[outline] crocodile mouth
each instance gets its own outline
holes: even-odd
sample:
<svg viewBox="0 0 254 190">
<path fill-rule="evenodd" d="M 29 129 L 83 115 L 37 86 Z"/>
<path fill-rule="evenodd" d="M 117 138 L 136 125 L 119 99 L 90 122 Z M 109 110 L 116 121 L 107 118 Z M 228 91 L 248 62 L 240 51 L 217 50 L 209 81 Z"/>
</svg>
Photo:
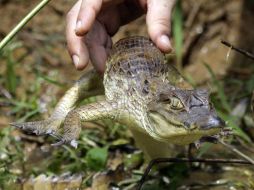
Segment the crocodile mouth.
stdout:
<svg viewBox="0 0 254 190">
<path fill-rule="evenodd" d="M 169 115 L 169 114 L 165 116 L 166 115 L 156 112 L 151 112 L 148 114 L 152 127 L 152 131 L 149 132 L 151 136 L 161 141 L 168 142 L 176 144 L 189 144 L 194 142 L 204 137 L 216 135 L 221 133 L 222 130 L 225 125 L 224 121 L 218 117 L 213 117 L 211 116 L 207 118 L 209 119 L 203 119 L 198 122 L 189 123 L 187 122 L 182 122 L 178 120 L 174 117 Z"/>
</svg>

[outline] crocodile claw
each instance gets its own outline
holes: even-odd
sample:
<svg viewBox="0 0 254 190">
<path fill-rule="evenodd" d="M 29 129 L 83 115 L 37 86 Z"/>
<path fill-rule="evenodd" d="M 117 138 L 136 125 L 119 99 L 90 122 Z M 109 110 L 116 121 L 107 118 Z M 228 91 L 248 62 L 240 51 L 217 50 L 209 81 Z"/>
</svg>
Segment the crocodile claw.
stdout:
<svg viewBox="0 0 254 190">
<path fill-rule="evenodd" d="M 12 126 L 20 129 L 23 130 L 24 126 L 23 123 L 18 123 L 12 122 L 14 123 L 10 123 L 8 124 Z"/>
<path fill-rule="evenodd" d="M 78 142 L 76 140 L 72 140 L 68 142 L 69 141 L 61 140 L 58 142 L 50 145 L 55 146 L 60 146 L 64 144 L 68 144 L 68 143 L 73 147 L 76 149 L 78 146 Z"/>
<path fill-rule="evenodd" d="M 198 140 L 193 143 L 197 149 L 199 149 L 203 143 L 207 142 L 215 144 L 219 142 L 219 138 L 220 139 L 224 137 L 227 137 L 233 134 L 233 133 L 232 129 L 228 128 L 223 128 L 223 129 L 219 134 L 211 136 L 205 136 Z"/>
<path fill-rule="evenodd" d="M 76 149 L 78 146 L 78 142 L 75 140 L 71 140 L 70 143 L 70 145 Z"/>
<path fill-rule="evenodd" d="M 60 146 L 64 144 L 65 144 L 67 143 L 62 140 L 61 140 L 57 142 L 50 145 L 55 146 Z"/>
</svg>

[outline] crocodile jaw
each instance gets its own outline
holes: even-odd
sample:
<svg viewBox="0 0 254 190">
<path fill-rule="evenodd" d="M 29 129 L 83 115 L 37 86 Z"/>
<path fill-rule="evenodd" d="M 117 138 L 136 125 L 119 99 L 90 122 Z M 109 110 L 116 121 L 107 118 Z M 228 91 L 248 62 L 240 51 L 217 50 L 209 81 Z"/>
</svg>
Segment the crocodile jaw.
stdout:
<svg viewBox="0 0 254 190">
<path fill-rule="evenodd" d="M 146 131 L 157 140 L 175 144 L 182 145 L 186 145 L 194 142 L 202 138 L 202 137 L 211 136 L 218 134 L 223 130 L 219 124 L 221 123 L 214 123 L 214 126 L 210 126 L 209 128 L 204 128 L 197 126 L 193 126 L 189 128 L 186 128 L 183 124 L 179 123 L 173 123 L 172 121 L 170 122 L 164 117 L 158 113 L 156 112 L 150 112 L 149 116 L 153 130 L 151 131 Z"/>
</svg>

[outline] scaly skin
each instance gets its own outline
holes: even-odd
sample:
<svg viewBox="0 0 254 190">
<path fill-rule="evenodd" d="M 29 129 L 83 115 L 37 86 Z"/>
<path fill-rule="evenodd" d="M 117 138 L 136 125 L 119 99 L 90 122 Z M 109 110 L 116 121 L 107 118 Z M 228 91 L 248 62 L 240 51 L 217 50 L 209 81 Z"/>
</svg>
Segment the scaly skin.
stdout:
<svg viewBox="0 0 254 190">
<path fill-rule="evenodd" d="M 120 122 L 128 126 L 133 133 L 135 139 L 141 146 L 146 153 L 153 157 L 165 156 L 166 148 L 169 143 L 178 144 L 182 145 L 192 143 L 204 137 L 219 134 L 223 131 L 222 126 L 225 123 L 217 116 L 213 107 L 209 102 L 209 96 L 207 90 L 194 90 L 186 83 L 174 67 L 168 64 L 164 63 L 164 56 L 154 45 L 150 40 L 144 37 L 130 37 L 119 41 L 114 46 L 110 54 L 106 64 L 106 69 L 103 82 L 105 90 L 105 100 L 77 108 L 74 107 L 78 101 L 89 96 L 100 94 L 102 87 L 99 77 L 92 71 L 82 77 L 64 96 L 59 102 L 50 118 L 44 121 L 19 124 L 15 123 L 13 125 L 24 130 L 36 132 L 36 134 L 50 134 L 60 139 L 58 144 L 69 143 L 76 148 L 77 145 L 76 140 L 79 136 L 82 121 L 90 121 L 107 118 Z M 59 126 L 64 123 L 63 129 Z"/>
</svg>

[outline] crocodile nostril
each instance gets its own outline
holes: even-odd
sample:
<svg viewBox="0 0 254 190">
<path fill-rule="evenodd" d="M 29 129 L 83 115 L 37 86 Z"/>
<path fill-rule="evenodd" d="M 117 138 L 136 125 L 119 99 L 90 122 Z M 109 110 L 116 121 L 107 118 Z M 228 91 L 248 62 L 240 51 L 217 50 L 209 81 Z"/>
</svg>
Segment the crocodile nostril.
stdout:
<svg viewBox="0 0 254 190">
<path fill-rule="evenodd" d="M 221 127 L 221 128 L 225 127 L 226 123 L 225 125 L 225 121 L 223 121 L 220 117 L 216 116 L 217 117 L 210 117 L 206 123 L 201 125 L 200 128 L 205 130 L 206 129 L 216 128 Z"/>
<path fill-rule="evenodd" d="M 216 121 L 217 120 L 219 126 L 224 127 L 226 124 L 226 122 L 219 117 L 216 117 Z"/>
</svg>

